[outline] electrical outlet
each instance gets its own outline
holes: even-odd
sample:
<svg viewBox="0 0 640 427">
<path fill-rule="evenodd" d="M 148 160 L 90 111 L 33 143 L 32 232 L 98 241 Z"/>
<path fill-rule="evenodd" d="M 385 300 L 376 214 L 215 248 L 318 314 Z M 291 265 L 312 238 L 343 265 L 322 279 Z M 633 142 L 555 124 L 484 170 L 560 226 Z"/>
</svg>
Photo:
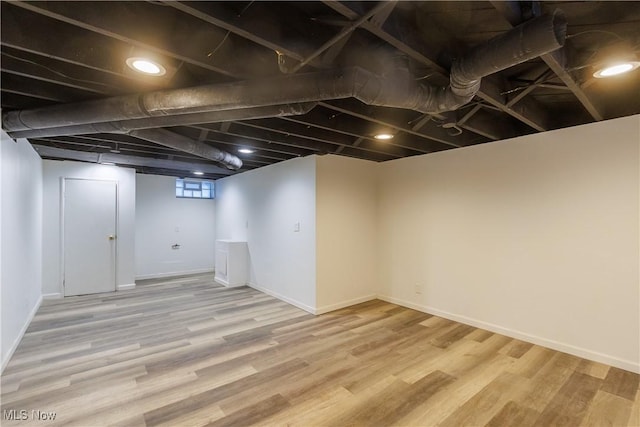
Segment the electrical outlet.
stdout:
<svg viewBox="0 0 640 427">
<path fill-rule="evenodd" d="M 294 225 L 294 230 L 292 231 L 296 232 L 299 232 L 300 230 L 300 222 L 296 222 Z"/>
<path fill-rule="evenodd" d="M 422 294 L 422 286 L 421 288 L 420 284 L 416 284 L 414 287 L 415 294 Z"/>
</svg>

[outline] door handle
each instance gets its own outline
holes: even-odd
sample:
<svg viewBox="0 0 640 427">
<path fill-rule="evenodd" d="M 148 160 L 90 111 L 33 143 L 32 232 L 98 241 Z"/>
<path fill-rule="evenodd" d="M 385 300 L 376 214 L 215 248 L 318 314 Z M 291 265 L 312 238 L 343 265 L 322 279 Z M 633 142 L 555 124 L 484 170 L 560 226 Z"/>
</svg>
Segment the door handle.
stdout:
<svg viewBox="0 0 640 427">
<path fill-rule="evenodd" d="M 116 238 L 116 236 L 114 235 L 109 235 L 108 238 L 108 240 L 115 240 Z"/>
</svg>

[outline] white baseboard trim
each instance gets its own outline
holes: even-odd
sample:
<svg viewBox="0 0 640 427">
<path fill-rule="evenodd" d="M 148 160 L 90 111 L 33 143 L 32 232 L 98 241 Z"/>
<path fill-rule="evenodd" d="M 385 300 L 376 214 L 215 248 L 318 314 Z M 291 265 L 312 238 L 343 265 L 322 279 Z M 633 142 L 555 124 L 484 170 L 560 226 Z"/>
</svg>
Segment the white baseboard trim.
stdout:
<svg viewBox="0 0 640 427">
<path fill-rule="evenodd" d="M 431 307 L 417 304 L 393 297 L 382 295 L 378 295 L 378 299 L 403 306 L 458 322 L 473 326 L 510 337 L 514 338 L 590 360 L 620 368 L 631 372 L 640 373 L 640 364 L 629 360 L 625 360 L 614 356 L 579 347 L 526 333 L 464 316 L 444 311 Z"/>
<path fill-rule="evenodd" d="M 192 270 L 171 272 L 159 273 L 154 273 L 135 276 L 135 280 L 140 280 L 160 278 L 196 274 L 213 273 L 215 269 L 211 268 L 206 268 L 204 269 L 198 269 Z"/>
<path fill-rule="evenodd" d="M 247 286 L 274 297 L 297 307 L 312 314 L 317 314 L 316 309 L 300 302 L 260 286 L 254 283 L 249 283 L 248 281 Z"/>
<path fill-rule="evenodd" d="M 42 295 L 43 300 L 52 299 L 59 299 L 63 298 L 63 297 L 62 293 L 48 293 Z"/>
<path fill-rule="evenodd" d="M 135 288 L 136 286 L 135 282 L 130 284 L 126 284 L 118 285 L 116 287 L 116 291 L 130 290 Z"/>
<path fill-rule="evenodd" d="M 360 297 L 350 300 L 328 305 L 323 306 L 315 309 L 315 314 L 322 314 L 340 309 L 354 305 L 373 300 L 378 298 L 378 296 L 374 294 L 366 296 Z"/>
<path fill-rule="evenodd" d="M 221 277 L 216 275 L 214 275 L 214 281 L 219 284 L 229 288 L 245 286 L 249 285 L 246 283 L 236 283 L 232 284 L 228 281 Z"/>
<path fill-rule="evenodd" d="M 6 355 L 5 359 L 2 360 L 0 368 L 0 376 L 11 359 L 14 353 L 21 341 L 29 326 L 36 314 L 42 303 L 43 299 L 43 295 L 41 295 L 32 310 L 29 314 L 27 319 L 16 338 L 11 347 Z"/>
</svg>

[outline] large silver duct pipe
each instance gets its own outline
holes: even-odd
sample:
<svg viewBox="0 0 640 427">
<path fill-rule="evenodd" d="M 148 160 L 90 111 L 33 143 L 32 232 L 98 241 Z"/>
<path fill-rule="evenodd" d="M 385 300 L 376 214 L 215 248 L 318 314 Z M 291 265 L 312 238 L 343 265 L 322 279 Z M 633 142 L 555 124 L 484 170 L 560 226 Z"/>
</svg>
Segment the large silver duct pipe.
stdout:
<svg viewBox="0 0 640 427">
<path fill-rule="evenodd" d="M 218 162 L 231 170 L 236 170 L 241 168 L 243 164 L 241 160 L 236 156 L 208 145 L 201 142 L 194 141 L 189 138 L 165 129 L 142 129 L 128 132 L 129 135 L 161 145 L 185 152 Z"/>
<path fill-rule="evenodd" d="M 10 134 L 14 138 L 35 138 L 102 133 L 128 134 L 132 136 L 221 163 L 228 169 L 236 170 L 242 167 L 242 161 L 235 155 L 219 150 L 204 143 L 191 140 L 173 132 L 162 129 L 145 131 L 140 130 L 156 127 L 194 124 L 212 122 L 219 122 L 270 117 L 278 117 L 305 114 L 315 107 L 316 103 L 303 103 L 305 104 L 280 105 L 237 110 L 219 111 L 182 115 L 149 118 L 134 120 L 97 123 L 13 132 Z"/>
<path fill-rule="evenodd" d="M 198 170 L 208 174 L 222 175 L 227 176 L 231 174 L 227 169 L 207 163 L 179 160 L 172 160 L 129 155 L 105 153 L 101 153 L 63 149 L 45 145 L 36 144 L 32 144 L 37 153 L 43 158 L 66 159 L 96 163 L 115 163 L 119 165 L 139 166 L 144 167 L 166 169 L 172 169 L 177 171 L 194 170 Z"/>
<path fill-rule="evenodd" d="M 453 110 L 470 101 L 478 90 L 482 77 L 558 49 L 563 45 L 566 31 L 566 21 L 562 12 L 558 10 L 553 15 L 536 18 L 474 48 L 451 68 L 450 85 L 441 87 L 417 83 L 405 64 L 388 76 L 380 76 L 357 67 L 342 70 L 282 76 L 274 78 L 154 92 L 138 95 L 122 96 L 99 100 L 3 113 L 3 128 L 10 133 L 21 131 L 159 117 L 309 102 L 354 97 L 367 104 L 416 110 L 425 113 L 436 113 Z"/>
<path fill-rule="evenodd" d="M 83 124 L 10 132 L 8 133 L 14 138 L 37 138 L 104 133 L 127 134 L 134 130 L 172 126 L 184 126 L 196 124 L 225 122 L 239 120 L 292 116 L 306 114 L 318 104 L 314 103 L 305 103 L 281 105 L 222 111 L 213 111 L 201 113 L 185 114 L 137 119 Z"/>
</svg>

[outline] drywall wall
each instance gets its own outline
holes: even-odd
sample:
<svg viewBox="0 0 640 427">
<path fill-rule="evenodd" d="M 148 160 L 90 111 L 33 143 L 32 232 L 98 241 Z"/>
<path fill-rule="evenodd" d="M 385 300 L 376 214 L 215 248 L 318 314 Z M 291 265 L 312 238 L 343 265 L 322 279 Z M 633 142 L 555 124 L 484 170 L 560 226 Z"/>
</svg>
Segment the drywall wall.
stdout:
<svg viewBox="0 0 640 427">
<path fill-rule="evenodd" d="M 315 172 L 315 157 L 311 156 L 286 161 L 222 179 L 216 181 L 216 238 L 221 239 L 248 241 L 250 285 L 311 312 L 315 311 L 316 301 L 315 287 L 316 283 Z"/>
<path fill-rule="evenodd" d="M 640 116 L 634 116 L 461 149 L 387 162 L 380 165 L 380 269 L 383 297 L 391 301 L 634 371 L 639 371 L 640 328 L 639 261 L 639 168 Z"/>
<path fill-rule="evenodd" d="M 197 199 L 177 198 L 175 194 L 176 177 L 137 174 L 136 179 L 136 198 L 135 257 L 136 275 L 137 279 L 214 271 L 215 232 L 215 199 Z M 179 249 L 172 249 L 173 244 L 180 244 Z"/>
<path fill-rule="evenodd" d="M 317 157 L 316 172 L 316 225 L 317 313 L 326 312 L 375 298 L 378 291 L 377 256 L 378 241 L 377 226 L 377 163 L 353 158 L 328 155 Z"/>
<path fill-rule="evenodd" d="M 43 236 L 43 292 L 46 297 L 58 297 L 64 295 L 62 284 L 61 221 L 61 179 L 66 178 L 97 179 L 118 181 L 117 215 L 117 242 L 116 285 L 118 289 L 125 289 L 135 286 L 135 272 L 134 260 L 135 250 L 135 185 L 136 175 L 134 169 L 88 163 L 65 161 L 43 160 L 44 217 Z"/>
<path fill-rule="evenodd" d="M 16 348 L 41 302 L 42 276 L 42 223 L 43 219 L 42 199 L 43 195 L 42 178 L 42 161 L 27 140 L 21 139 L 14 143 L 4 132 L 0 131 L 1 135 L 0 148 L 0 213 L 1 232 L 0 236 L 1 324 L 1 367 L 3 371 Z"/>
</svg>

